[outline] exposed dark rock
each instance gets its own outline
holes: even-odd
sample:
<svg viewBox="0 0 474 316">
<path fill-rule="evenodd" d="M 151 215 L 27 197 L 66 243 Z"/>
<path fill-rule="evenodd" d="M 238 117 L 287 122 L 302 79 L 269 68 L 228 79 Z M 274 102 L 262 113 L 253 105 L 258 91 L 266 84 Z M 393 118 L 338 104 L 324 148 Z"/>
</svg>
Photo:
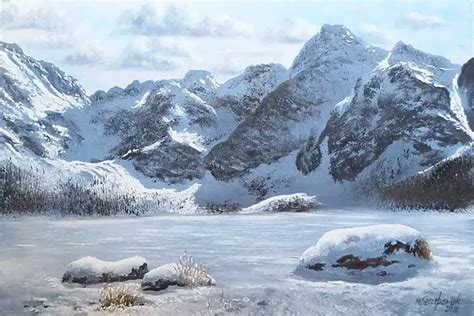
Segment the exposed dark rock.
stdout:
<svg viewBox="0 0 474 316">
<path fill-rule="evenodd" d="M 67 272 L 63 275 L 62 282 L 67 283 L 91 284 L 102 283 L 120 282 L 130 280 L 143 279 L 144 275 L 149 272 L 147 263 L 145 263 L 137 268 L 139 269 L 132 268 L 130 273 L 123 275 L 116 274 L 112 272 L 107 273 L 103 273 L 99 276 L 94 277 L 89 275 L 90 276 L 75 276 Z"/>
<path fill-rule="evenodd" d="M 462 93 L 464 93 L 466 100 L 464 106 L 469 125 L 472 130 L 474 130 L 474 58 L 470 58 L 462 67 L 461 73 L 458 78 L 458 85 Z"/>
</svg>

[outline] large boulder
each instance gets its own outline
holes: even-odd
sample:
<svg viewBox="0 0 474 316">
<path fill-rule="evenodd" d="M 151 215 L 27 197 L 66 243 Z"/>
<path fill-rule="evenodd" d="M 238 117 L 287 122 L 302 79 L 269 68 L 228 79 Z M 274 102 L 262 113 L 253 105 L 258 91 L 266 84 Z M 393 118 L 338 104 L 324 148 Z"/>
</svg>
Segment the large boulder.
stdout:
<svg viewBox="0 0 474 316">
<path fill-rule="evenodd" d="M 152 270 L 145 275 L 142 282 L 142 290 L 151 290 L 158 291 L 163 290 L 171 286 L 190 287 L 194 287 L 215 285 L 215 281 L 200 265 L 190 261 L 185 261 L 191 264 L 187 264 L 182 262 L 176 263 L 172 263 L 166 264 Z"/>
<path fill-rule="evenodd" d="M 84 257 L 72 262 L 68 265 L 67 269 L 63 276 L 62 282 L 86 284 L 93 284 L 105 282 L 114 282 L 138 279 L 142 279 L 148 271 L 148 266 L 146 261 L 144 258 L 136 256 L 117 261 L 103 261 L 97 258 L 88 256 L 90 257 Z"/>
<path fill-rule="evenodd" d="M 309 196 L 304 193 L 295 193 L 297 194 L 283 195 L 275 196 L 262 201 L 258 203 L 243 209 L 241 213 L 248 213 L 271 212 L 301 212 L 308 211 L 314 209 L 320 208 L 322 204 L 318 202 L 314 196 Z"/>
<path fill-rule="evenodd" d="M 300 267 L 333 275 L 355 274 L 354 271 L 362 271 L 368 275 L 373 276 L 401 275 L 408 271 L 412 272 L 428 263 L 431 258 L 431 251 L 424 237 L 415 229 L 402 225 L 374 225 L 372 226 L 338 229 L 327 232 L 320 238 L 316 245 L 311 247 L 304 252 L 300 259 Z"/>
</svg>

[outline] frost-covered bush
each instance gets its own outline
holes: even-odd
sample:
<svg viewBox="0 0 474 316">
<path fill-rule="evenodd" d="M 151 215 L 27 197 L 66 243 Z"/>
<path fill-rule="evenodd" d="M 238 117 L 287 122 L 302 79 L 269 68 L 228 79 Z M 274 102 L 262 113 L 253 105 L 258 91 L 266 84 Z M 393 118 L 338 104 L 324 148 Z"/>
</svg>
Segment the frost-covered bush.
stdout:
<svg viewBox="0 0 474 316">
<path fill-rule="evenodd" d="M 175 267 L 177 273 L 178 279 L 178 283 L 189 287 L 194 288 L 201 286 L 211 285 L 214 281 L 209 275 L 207 266 L 203 263 L 195 261 L 193 257 L 185 253 L 184 255 L 179 258 L 178 262 Z"/>
</svg>

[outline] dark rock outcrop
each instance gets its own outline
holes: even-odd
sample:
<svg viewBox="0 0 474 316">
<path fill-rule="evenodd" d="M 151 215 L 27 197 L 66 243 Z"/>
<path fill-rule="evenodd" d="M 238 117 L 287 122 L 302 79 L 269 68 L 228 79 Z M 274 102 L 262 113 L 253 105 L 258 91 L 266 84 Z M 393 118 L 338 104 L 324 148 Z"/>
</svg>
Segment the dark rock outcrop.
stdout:
<svg viewBox="0 0 474 316">
<path fill-rule="evenodd" d="M 461 72 L 458 78 L 458 85 L 461 90 L 461 93 L 464 94 L 465 100 L 464 107 L 469 124 L 470 128 L 474 131 L 474 58 L 473 57 L 462 66 Z"/>
</svg>

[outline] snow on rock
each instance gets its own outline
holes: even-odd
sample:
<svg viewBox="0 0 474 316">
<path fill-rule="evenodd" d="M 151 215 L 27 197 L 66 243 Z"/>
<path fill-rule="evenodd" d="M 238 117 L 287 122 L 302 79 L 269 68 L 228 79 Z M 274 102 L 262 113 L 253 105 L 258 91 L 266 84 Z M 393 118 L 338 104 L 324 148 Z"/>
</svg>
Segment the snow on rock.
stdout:
<svg viewBox="0 0 474 316">
<path fill-rule="evenodd" d="M 383 224 L 361 227 L 338 229 L 327 232 L 320 238 L 316 245 L 306 250 L 300 258 L 300 267 L 318 271 L 326 271 L 330 273 L 337 273 L 342 270 L 352 274 L 348 271 L 362 270 L 367 271 L 370 275 L 375 274 L 379 276 L 393 275 L 410 270 L 415 271 L 417 267 L 421 266 L 431 260 L 431 252 L 427 243 L 419 231 L 404 225 Z"/>
<path fill-rule="evenodd" d="M 182 287 L 187 286 L 191 287 L 215 285 L 215 280 L 204 270 L 200 269 L 199 265 L 193 264 L 189 265 L 185 265 L 181 262 L 179 263 L 172 263 L 166 264 L 152 270 L 145 275 L 142 282 L 142 288 L 145 290 L 153 290 L 158 291 L 163 290 L 171 286 L 180 286 Z"/>
<path fill-rule="evenodd" d="M 104 282 L 113 282 L 137 279 L 142 279 L 148 271 L 148 266 L 146 261 L 144 258 L 136 256 L 117 261 L 103 261 L 95 257 L 84 257 L 70 263 L 64 273 L 62 281 L 70 283 L 92 284 Z"/>
<path fill-rule="evenodd" d="M 304 193 L 295 193 L 297 194 L 283 195 L 275 196 L 262 201 L 249 207 L 243 209 L 241 213 L 273 212 L 302 212 L 307 211 L 321 207 L 321 203 L 318 202 L 314 196 L 309 196 Z"/>
<path fill-rule="evenodd" d="M 237 116 L 239 122 L 255 111 L 262 101 L 264 97 L 276 88 L 280 84 L 288 79 L 288 72 L 283 65 L 274 63 L 269 64 L 261 64 L 249 66 L 245 69 L 243 73 L 235 77 L 230 79 L 220 86 L 217 92 L 218 98 L 216 102 L 217 107 L 229 108 Z"/>
</svg>

